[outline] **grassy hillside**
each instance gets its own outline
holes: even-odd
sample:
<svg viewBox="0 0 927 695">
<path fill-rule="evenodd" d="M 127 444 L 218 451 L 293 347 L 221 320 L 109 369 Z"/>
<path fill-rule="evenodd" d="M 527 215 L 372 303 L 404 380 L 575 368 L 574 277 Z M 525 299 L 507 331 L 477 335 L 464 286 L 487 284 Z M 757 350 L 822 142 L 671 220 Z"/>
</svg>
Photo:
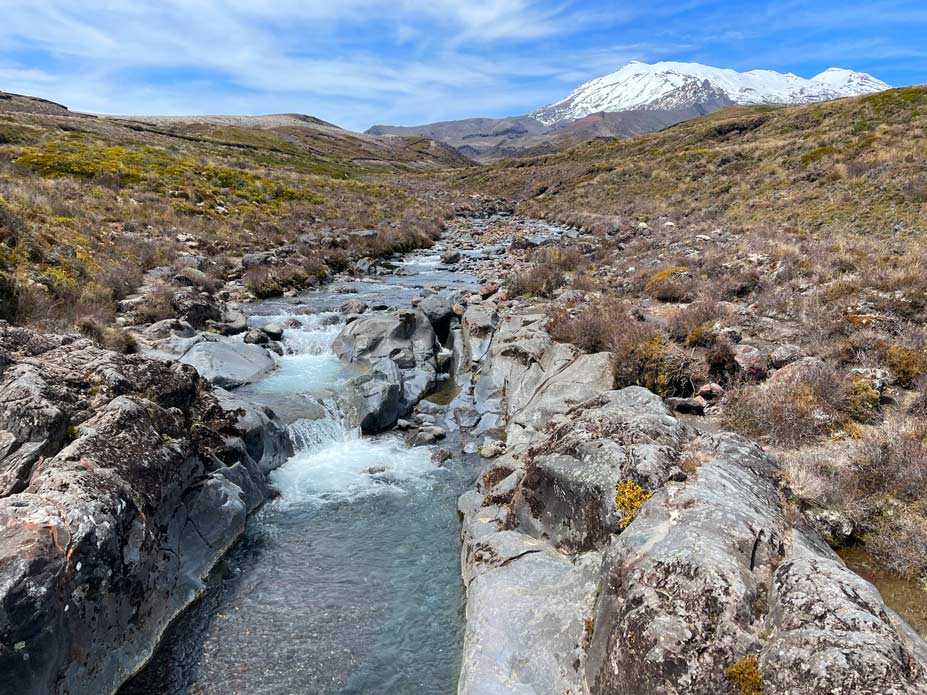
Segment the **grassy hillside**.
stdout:
<svg viewBox="0 0 927 695">
<path fill-rule="evenodd" d="M 758 225 L 772 224 L 787 232 L 843 231 L 867 234 L 922 229 L 927 191 L 927 173 L 924 169 L 925 128 L 927 124 L 927 88 L 913 87 L 863 97 L 800 107 L 735 107 L 646 136 L 606 143 L 596 142 L 548 156 L 499 164 L 463 175 L 463 180 L 477 187 L 497 187 L 520 200 L 524 213 L 541 214 L 603 228 L 620 219 L 646 220 L 666 216 L 691 224 L 724 224 L 734 231 L 746 231 Z"/>
<path fill-rule="evenodd" d="M 797 107 L 733 108 L 650 135 L 615 142 L 587 144 L 558 154 L 505 162 L 451 176 L 465 190 L 490 191 L 514 197 L 521 212 L 595 230 L 600 244 L 586 254 L 537 252 L 533 266 L 513 279 L 512 292 L 552 297 L 550 329 L 561 339 L 614 354 L 620 384 L 641 383 L 666 396 L 687 397 L 714 381 L 727 392 L 707 390 L 709 419 L 772 445 L 784 458 L 788 490 L 798 505 L 817 518 L 835 545 L 864 541 L 883 564 L 908 577 L 927 578 L 927 434 L 927 112 L 927 88 L 905 88 L 854 99 Z"/>
<path fill-rule="evenodd" d="M 381 233 L 374 241 L 364 240 L 365 252 L 376 253 L 429 243 L 452 208 L 446 197 L 410 189 L 395 174 L 469 164 L 450 148 L 417 138 L 375 138 L 351 133 L 312 118 L 296 116 L 130 120 L 71 114 L 16 96 L 6 113 L 0 100 L 0 317 L 49 328 L 66 329 L 79 317 L 89 315 L 105 322 L 112 318 L 114 302 L 134 290 L 146 269 L 169 262 L 176 253 L 194 248 L 212 257 L 232 257 L 329 230 L 376 229 Z M 336 249 L 318 261 L 335 263 L 353 249 Z"/>
</svg>

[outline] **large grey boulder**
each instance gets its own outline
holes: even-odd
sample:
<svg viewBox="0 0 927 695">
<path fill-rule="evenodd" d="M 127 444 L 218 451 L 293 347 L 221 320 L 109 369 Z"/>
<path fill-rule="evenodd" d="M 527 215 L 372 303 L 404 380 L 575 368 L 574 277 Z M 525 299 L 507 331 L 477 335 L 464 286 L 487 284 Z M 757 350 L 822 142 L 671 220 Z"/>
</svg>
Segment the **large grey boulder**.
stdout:
<svg viewBox="0 0 927 695">
<path fill-rule="evenodd" d="M 467 306 L 461 322 L 463 346 L 467 370 L 473 364 L 481 362 L 488 352 L 499 318 L 494 305 L 479 304 Z"/>
<path fill-rule="evenodd" d="M 683 480 L 685 476 L 676 463 L 675 451 L 686 436 L 686 429 L 671 416 L 660 398 L 643 388 L 633 387 L 622 391 L 612 391 L 577 408 L 576 413 L 567 413 L 561 425 L 554 428 L 546 439 L 532 448 L 522 480 L 511 500 L 512 514 L 522 532 L 547 540 L 558 549 L 575 552 L 604 548 L 625 519 L 614 503 L 618 482 L 629 480 L 647 490 L 659 488 L 670 479 Z"/>
<path fill-rule="evenodd" d="M 612 389 L 614 378 L 609 355 L 605 353 L 586 355 L 573 346 L 554 342 L 545 329 L 546 316 L 531 313 L 506 317 L 494 334 L 484 360 L 480 378 L 474 390 L 476 406 L 487 423 L 495 420 L 498 426 L 508 426 L 507 443 L 511 446 L 526 446 L 553 416 L 566 412 L 576 405 Z"/>
<path fill-rule="evenodd" d="M 507 429 L 508 451 L 488 464 L 474 490 L 462 496 L 462 570 L 468 598 L 460 692 L 597 695 L 688 693 L 699 695 L 736 692 L 724 671 L 736 663 L 757 663 L 766 695 L 898 694 L 927 692 L 927 645 L 885 605 L 875 588 L 850 571 L 801 518 L 788 513 L 776 483 L 777 463 L 754 444 L 732 434 L 704 435 L 675 420 L 659 397 L 639 387 L 610 391 L 606 361 L 552 343 L 535 315 L 508 316 L 494 334 L 472 395 L 483 420 L 494 416 Z M 637 490 L 632 501 L 621 496 L 626 489 Z"/>
<path fill-rule="evenodd" d="M 332 344 L 336 355 L 345 362 L 366 365 L 373 367 L 385 360 L 393 361 L 400 369 L 402 384 L 400 396 L 400 415 L 409 412 L 419 400 L 435 387 L 438 372 L 437 355 L 440 348 L 432 325 L 424 312 L 407 310 L 391 314 L 365 315 L 345 326 Z"/>
<path fill-rule="evenodd" d="M 461 498 L 460 507 L 465 529 L 462 557 L 467 593 L 466 627 L 458 695 L 494 695 L 580 692 L 582 673 L 578 668 L 585 646 L 585 623 L 591 617 L 597 586 L 598 557 L 591 553 L 577 563 L 542 542 L 515 532 L 496 532 L 504 517 L 504 511 L 494 506 L 483 506 L 482 496 L 470 494 Z"/>
<path fill-rule="evenodd" d="M 259 345 L 235 342 L 215 341 L 202 341 L 195 344 L 180 357 L 180 361 L 195 368 L 201 376 L 217 386 L 225 388 L 235 388 L 257 380 L 273 369 L 275 362 L 270 352 Z"/>
<path fill-rule="evenodd" d="M 271 413 L 226 394 L 216 393 L 189 366 L 108 352 L 74 336 L 43 336 L 0 323 L 0 468 L 5 474 L 0 505 L 0 690 L 19 695 L 96 695 L 113 692 L 147 660 L 168 623 L 203 591 L 205 576 L 242 531 L 247 513 L 266 498 L 265 472 L 282 462 L 291 451 L 286 432 Z M 22 454 L 40 447 L 39 458 Z"/>
<path fill-rule="evenodd" d="M 643 695 L 672 692 L 706 695 L 727 691 L 726 668 L 747 656 L 757 656 L 766 694 L 927 693 L 925 646 L 888 611 L 875 588 L 856 575 L 804 524 L 794 526 L 786 519 L 774 479 L 776 464 L 756 446 L 730 434 L 712 437 L 706 451 L 713 455 L 687 484 L 670 483 L 653 495 L 609 551 L 585 673 L 592 693 L 617 694 L 632 690 Z"/>
<path fill-rule="evenodd" d="M 349 381 L 345 390 L 347 394 L 342 400 L 344 408 L 352 423 L 360 426 L 363 432 L 373 434 L 381 432 L 393 426 L 401 415 L 401 396 L 403 384 L 400 372 L 395 363 L 390 360 L 381 360 L 370 373 L 358 376 Z"/>
</svg>

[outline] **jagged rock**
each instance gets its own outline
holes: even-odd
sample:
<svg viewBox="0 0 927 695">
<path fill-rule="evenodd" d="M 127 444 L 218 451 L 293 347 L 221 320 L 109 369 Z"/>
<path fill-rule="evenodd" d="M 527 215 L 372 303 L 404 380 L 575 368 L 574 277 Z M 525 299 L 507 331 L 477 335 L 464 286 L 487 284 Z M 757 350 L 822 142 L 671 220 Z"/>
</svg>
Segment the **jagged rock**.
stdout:
<svg viewBox="0 0 927 695">
<path fill-rule="evenodd" d="M 667 404 L 676 412 L 684 414 L 704 415 L 705 409 L 707 406 L 707 402 L 702 396 L 697 396 L 690 398 L 679 398 L 675 397 L 667 399 Z"/>
<path fill-rule="evenodd" d="M 498 321 L 498 316 L 494 306 L 472 305 L 467 307 L 461 322 L 462 332 L 462 343 L 468 368 L 473 363 L 480 362 L 487 355 Z"/>
<path fill-rule="evenodd" d="M 926 693 L 927 645 L 884 605 L 874 588 L 849 570 L 807 524 L 787 513 L 776 482 L 777 464 L 757 446 L 735 435 L 701 435 L 672 417 L 659 397 L 638 387 L 609 392 L 609 373 L 603 366 L 596 379 L 585 379 L 593 370 L 589 363 L 577 367 L 576 353 L 549 340 L 539 316 L 507 316 L 493 336 L 472 392 L 484 418 L 494 415 L 507 430 L 508 450 L 489 464 L 474 489 L 458 502 L 463 518 L 462 572 L 467 590 L 467 618 L 459 693 L 475 694 L 512 692 L 617 695 L 622 693 L 715 695 L 732 689 L 724 670 L 742 658 L 755 655 L 769 695 L 860 693 Z M 753 374 L 764 376 L 769 365 L 764 354 Z M 574 398 L 590 392 L 593 397 L 573 403 L 563 395 L 572 389 Z M 801 360 L 775 373 L 802 370 Z M 709 384 L 704 395 L 722 395 Z"/>
<path fill-rule="evenodd" d="M 777 347 L 770 355 L 770 361 L 773 367 L 778 369 L 794 362 L 802 357 L 802 351 L 799 346 L 792 344 L 784 344 Z"/>
<path fill-rule="evenodd" d="M 759 348 L 745 344 L 739 344 L 734 349 L 735 361 L 744 374 L 749 378 L 757 380 L 765 378 L 769 369 L 769 358 L 767 354 Z"/>
<path fill-rule="evenodd" d="M 489 459 L 495 458 L 505 452 L 506 447 L 504 442 L 495 439 L 485 438 L 483 443 L 479 450 L 480 456 Z"/>
<path fill-rule="evenodd" d="M 659 397 L 640 387 L 632 387 L 626 390 L 609 392 L 570 411 L 542 443 L 535 444 L 530 451 L 530 459 L 512 505 L 512 513 L 522 531 L 538 538 L 545 538 L 557 548 L 575 552 L 604 547 L 611 536 L 619 531 L 624 520 L 615 503 L 615 492 L 618 481 L 629 480 L 648 490 L 659 488 L 668 480 L 685 480 L 685 475 L 676 465 L 674 452 L 686 435 L 686 429 L 673 418 Z"/>
<path fill-rule="evenodd" d="M 475 388 L 476 406 L 487 426 L 495 420 L 508 426 L 507 442 L 510 446 L 526 443 L 555 415 L 564 413 L 574 406 L 611 389 L 614 380 L 610 355 L 606 353 L 584 354 L 571 345 L 554 342 L 544 328 L 545 316 L 536 314 L 509 316 L 493 336 L 487 359 L 488 364 Z"/>
<path fill-rule="evenodd" d="M 173 309 L 178 317 L 184 320 L 195 328 L 204 328 L 208 321 L 220 321 L 222 314 L 221 309 L 215 298 L 210 295 L 191 288 L 184 288 L 174 293 L 172 300 Z"/>
<path fill-rule="evenodd" d="M 247 344 L 262 345 L 267 345 L 270 341 L 270 337 L 263 331 L 259 329 L 251 329 L 243 336 L 243 342 Z"/>
<path fill-rule="evenodd" d="M 375 365 L 384 360 L 391 360 L 400 367 L 402 382 L 400 416 L 408 412 L 436 385 L 438 345 L 433 327 L 422 311 L 403 311 L 393 315 L 375 315 L 363 316 L 345 327 L 334 341 L 333 348 L 339 358 L 350 363 L 363 363 Z"/>
<path fill-rule="evenodd" d="M 725 395 L 725 389 L 717 383 L 709 383 L 701 386 L 697 392 L 697 396 L 702 398 L 706 401 L 713 402 L 720 400 Z"/>
<path fill-rule="evenodd" d="M 343 400 L 352 420 L 367 433 L 380 433 L 396 424 L 400 414 L 402 383 L 402 377 L 398 368 L 391 360 L 380 360 L 369 374 L 361 375 L 350 380 L 346 388 L 347 397 Z"/>
<path fill-rule="evenodd" d="M 418 305 L 418 309 L 423 312 L 432 324 L 438 334 L 446 336 L 449 322 L 454 315 L 453 305 L 449 296 L 447 293 L 436 293 L 425 296 Z"/>
<path fill-rule="evenodd" d="M 0 468 L 18 482 L 0 492 L 0 665 L 4 693 L 93 695 L 112 692 L 145 662 L 168 623 L 202 591 L 204 577 L 242 530 L 246 513 L 264 499 L 263 473 L 280 463 L 291 451 L 286 431 L 267 413 L 215 393 L 187 366 L 112 353 L 72 336 L 42 336 L 0 324 L 0 429 Z M 43 457 L 27 462 L 20 453 L 39 442 Z M 16 403 L 16 394 L 29 394 L 27 402 Z"/>
<path fill-rule="evenodd" d="M 367 303 L 357 299 L 354 299 L 342 304 L 339 311 L 344 314 L 362 314 L 366 312 L 368 308 Z"/>
<path fill-rule="evenodd" d="M 245 254 L 241 259 L 241 266 L 243 270 L 248 270 L 256 267 L 277 265 L 278 259 L 274 251 L 266 251 L 257 253 Z"/>
</svg>

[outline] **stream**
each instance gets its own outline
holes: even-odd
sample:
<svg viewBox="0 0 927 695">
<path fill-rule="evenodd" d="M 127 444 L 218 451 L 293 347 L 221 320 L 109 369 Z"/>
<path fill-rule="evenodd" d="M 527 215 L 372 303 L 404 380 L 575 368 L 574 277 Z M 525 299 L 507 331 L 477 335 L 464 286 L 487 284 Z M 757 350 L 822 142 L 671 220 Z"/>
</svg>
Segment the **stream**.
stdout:
<svg viewBox="0 0 927 695">
<path fill-rule="evenodd" d="M 212 572 L 205 595 L 171 626 L 148 665 L 120 690 L 120 695 L 280 695 L 422 693 L 439 695 L 456 693 L 463 625 L 463 590 L 459 570 L 459 524 L 456 511 L 457 497 L 471 485 L 478 471 L 475 462 L 459 455 L 442 464 L 432 462 L 433 447 L 409 448 L 397 434 L 365 437 L 344 427 L 334 398 L 354 372 L 337 360 L 330 347 L 343 321 L 337 308 L 349 299 L 360 299 L 373 306 L 405 307 L 428 286 L 476 289 L 477 277 L 444 269 L 433 250 L 409 255 L 392 275 L 340 283 L 296 298 L 267 301 L 246 307 L 251 326 L 297 318 L 301 326 L 284 331 L 285 353 L 269 376 L 240 390 L 247 398 L 272 407 L 288 425 L 297 453 L 271 477 L 280 494 L 250 519 L 244 537 Z M 452 441 L 446 448 L 460 452 Z M 326 410 L 319 418 L 319 401 Z"/>
</svg>

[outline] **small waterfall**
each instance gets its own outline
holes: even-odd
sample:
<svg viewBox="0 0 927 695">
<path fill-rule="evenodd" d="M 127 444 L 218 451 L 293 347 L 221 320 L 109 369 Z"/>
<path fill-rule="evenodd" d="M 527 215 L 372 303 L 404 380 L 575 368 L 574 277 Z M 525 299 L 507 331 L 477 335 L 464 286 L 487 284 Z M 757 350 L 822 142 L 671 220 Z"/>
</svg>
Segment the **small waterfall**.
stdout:
<svg viewBox="0 0 927 695">
<path fill-rule="evenodd" d="M 320 403 L 327 415 L 319 418 L 311 419 L 300 419 L 288 425 L 288 431 L 295 450 L 300 454 L 310 453 L 339 441 L 359 436 L 358 433 L 351 432 L 347 429 L 343 416 L 338 409 L 336 401 L 328 400 Z"/>
</svg>

